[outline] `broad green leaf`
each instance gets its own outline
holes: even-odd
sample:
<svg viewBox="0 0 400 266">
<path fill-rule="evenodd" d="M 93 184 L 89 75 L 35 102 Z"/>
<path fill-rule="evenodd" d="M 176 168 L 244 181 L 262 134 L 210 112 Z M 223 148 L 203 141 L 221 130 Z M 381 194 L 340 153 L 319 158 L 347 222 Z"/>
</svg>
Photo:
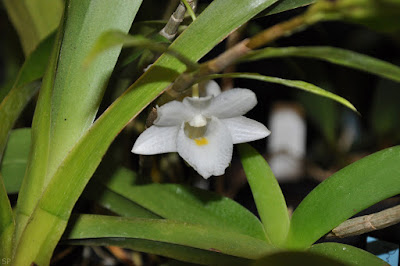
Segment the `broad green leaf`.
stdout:
<svg viewBox="0 0 400 266">
<path fill-rule="evenodd" d="M 292 47 L 278 48 L 270 47 L 263 49 L 250 52 L 248 56 L 243 57 L 243 61 L 253 61 L 267 58 L 295 56 L 296 57 L 304 57 L 318 59 L 330 62 L 336 64 L 360 70 L 399 82 L 400 82 L 400 67 L 382 60 L 378 59 L 351 51 L 339 48 L 319 46 L 312 46 L 308 47 Z"/>
<path fill-rule="evenodd" d="M 31 132 L 30 128 L 24 128 L 11 131 L 10 137 L 5 150 L 3 159 L 0 170 L 3 176 L 4 183 L 7 193 L 18 193 L 25 173 L 28 158 L 29 154 L 29 150 L 31 141 Z"/>
<path fill-rule="evenodd" d="M 286 202 L 279 185 L 273 173 L 265 159 L 253 148 L 247 144 L 241 144 L 239 148 L 242 164 L 256 204 L 257 209 L 266 231 L 267 236 L 273 244 L 280 245 L 285 239 L 287 235 L 290 223 Z"/>
<path fill-rule="evenodd" d="M 98 182 L 93 182 L 84 190 L 83 197 L 90 200 L 94 201 L 98 204 L 107 209 L 121 216 L 125 217 L 148 218 L 156 219 L 161 217 L 148 210 L 129 199 L 117 193 L 103 185 Z"/>
<path fill-rule="evenodd" d="M 290 10 L 309 5 L 315 2 L 315 0 L 281 0 L 276 3 L 270 7 L 261 12 L 257 17 L 266 16 L 279 13 Z"/>
<path fill-rule="evenodd" d="M 18 200 L 17 217 L 17 237 L 21 233 L 37 203 L 45 187 L 64 158 L 77 141 L 92 124 L 108 81 L 116 62 L 122 46 L 118 46 L 99 56 L 91 66 L 86 69 L 83 65 L 84 60 L 101 34 L 112 29 L 127 32 L 142 1 L 127 0 L 115 2 L 107 1 L 71 0 L 66 2 L 65 12 L 48 68 L 45 75 L 33 121 L 32 130 L 32 147 L 27 174 L 23 182 Z"/>
<path fill-rule="evenodd" d="M 216 74 L 210 75 L 200 80 L 222 78 L 226 77 L 235 78 L 241 78 L 258 80 L 266 82 L 274 83 L 284 85 L 290 87 L 296 88 L 302 90 L 321 96 L 331 99 L 343 105 L 356 112 L 357 112 L 356 108 L 347 100 L 339 96 L 314 85 L 303 81 L 295 80 L 290 80 L 274 77 L 266 76 L 255 73 L 229 73 L 225 74 Z"/>
<path fill-rule="evenodd" d="M 142 239 L 162 242 L 181 245 L 204 250 L 213 251 L 224 254 L 250 259 L 256 259 L 270 252 L 274 249 L 265 242 L 257 239 L 228 230 L 223 227 L 207 226 L 185 222 L 159 219 L 126 218 L 111 216 L 89 215 L 80 215 L 74 222 L 72 227 L 67 234 L 68 239 L 109 238 L 129 238 Z"/>
<path fill-rule="evenodd" d="M 3 2 L 8 14 L 18 33 L 25 55 L 27 56 L 36 49 L 37 45 L 48 35 L 58 27 L 63 10 L 63 0 L 21 0 L 17 1 L 13 0 L 4 0 Z"/>
<path fill-rule="evenodd" d="M 203 265 L 225 265 L 229 266 L 234 265 L 247 265 L 251 262 L 249 260 L 219 253 L 215 250 L 205 250 L 179 245 L 162 242 L 141 239 L 119 238 L 98 238 L 94 239 L 71 240 L 65 242 L 71 245 L 104 246 L 110 245 L 117 246 L 151 254 L 155 254 L 185 262 Z"/>
<path fill-rule="evenodd" d="M 319 254 L 340 261 L 349 265 L 375 266 L 387 266 L 388 264 L 384 261 L 380 259 L 376 256 L 370 253 L 358 248 L 352 246 L 339 243 L 323 243 L 317 244 L 312 246 L 308 251 L 314 254 Z"/>
<path fill-rule="evenodd" d="M 11 258 L 12 242 L 14 229 L 15 227 L 15 223 L 12 210 L 3 181 L 3 179 L 0 172 L 0 258 Z"/>
<path fill-rule="evenodd" d="M 110 190 L 128 199 L 154 213 L 164 218 L 178 221 L 194 223 L 209 226 L 218 226 L 246 235 L 262 240 L 266 241 L 265 232 L 259 220 L 245 208 L 233 201 L 229 199 L 210 192 L 181 185 L 171 184 L 161 184 L 135 185 L 136 174 L 128 169 L 121 168 L 107 181 L 101 181 Z"/>
<path fill-rule="evenodd" d="M 176 51 L 170 49 L 165 45 L 154 40 L 149 39 L 142 36 L 132 36 L 123 32 L 113 30 L 115 31 L 108 31 L 101 35 L 86 58 L 84 64 L 88 66 L 99 56 L 110 49 L 114 48 L 115 46 L 134 47 L 144 48 L 153 51 L 161 53 L 167 53 L 174 56 L 182 62 L 187 66 L 188 70 L 193 71 L 198 69 L 198 64 L 190 60 Z"/>
<path fill-rule="evenodd" d="M 252 266 L 275 266 L 279 265 L 290 266 L 306 265 L 317 266 L 347 266 L 347 264 L 340 262 L 342 261 L 337 260 L 318 254 L 311 253 L 307 252 L 291 251 L 283 251 L 268 255 L 252 264 Z"/>
<path fill-rule="evenodd" d="M 51 49 L 54 42 L 54 35 L 51 35 L 38 45 L 37 49 L 31 53 L 22 66 L 10 91 L 1 103 L 0 108 L 0 162 L 2 157 L 9 133 L 20 114 L 26 105 L 36 93 L 41 85 L 37 82 L 31 83 L 34 81 L 42 77 L 46 68 Z"/>
<path fill-rule="evenodd" d="M 319 185 L 304 199 L 293 213 L 286 245 L 290 248 L 303 249 L 307 248 L 324 235 L 338 225 L 359 212 L 376 203 L 384 199 L 400 194 L 400 176 L 399 167 L 400 145 L 374 153 L 348 166 L 337 172 Z"/>
<path fill-rule="evenodd" d="M 36 198 L 41 197 L 35 212 L 31 216 L 31 222 L 27 226 L 24 233 L 25 240 L 21 241 L 15 257 L 17 262 L 29 265 L 39 252 L 42 256 L 41 262 L 48 263 L 49 258 L 65 227 L 73 207 L 112 141 L 128 122 L 133 118 L 156 97 L 181 73 L 185 70 L 185 65 L 169 55 L 162 55 L 149 70 L 109 107 L 107 111 L 94 123 L 90 130 L 85 132 L 73 149 L 68 153 L 43 194 L 35 194 Z M 272 4 L 275 0 L 262 0 L 258 1 L 244 0 L 239 3 L 232 5 L 230 0 L 214 0 L 198 17 L 175 41 L 170 47 L 193 61 L 197 61 L 233 30 L 247 21 L 259 12 Z M 47 232 L 38 234 L 45 223 L 47 227 Z M 43 97 L 45 105 L 49 94 Z M 36 242 L 32 250 L 32 241 Z M 43 132 L 47 140 L 46 132 Z M 36 236 L 35 240 L 31 236 Z"/>
</svg>

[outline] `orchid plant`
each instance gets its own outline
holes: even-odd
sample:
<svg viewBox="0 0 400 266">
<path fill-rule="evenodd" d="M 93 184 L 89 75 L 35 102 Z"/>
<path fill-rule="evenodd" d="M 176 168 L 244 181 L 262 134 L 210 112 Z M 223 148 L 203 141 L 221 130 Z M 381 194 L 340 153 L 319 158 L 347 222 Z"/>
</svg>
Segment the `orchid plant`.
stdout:
<svg viewBox="0 0 400 266">
<path fill-rule="evenodd" d="M 266 138 L 271 132 L 261 123 L 243 116 L 258 104 L 253 88 L 234 88 L 222 92 L 214 80 L 238 78 L 283 85 L 321 96 L 344 106 L 353 112 L 358 112 L 348 100 L 309 82 L 268 76 L 257 73 L 232 73 L 225 70 L 240 63 L 292 56 L 318 59 L 370 73 L 400 83 L 400 67 L 373 57 L 334 47 L 264 47 L 280 38 L 291 35 L 323 21 L 337 21 L 362 25 L 384 32 L 399 30 L 400 1 L 396 0 L 244 0 L 233 3 L 229 0 L 199 1 L 168 1 L 114 0 L 39 0 L 33 3 L 21 0 L 4 0 L 3 4 L 10 22 L 17 32 L 25 58 L 18 72 L 10 76 L 11 85 L 4 84 L 0 89 L 0 263 L 12 265 L 49 265 L 57 244 L 117 247 L 154 254 L 181 261 L 206 265 L 293 265 L 293 262 L 314 265 L 385 265 L 384 261 L 361 249 L 338 243 L 315 243 L 336 227 L 364 209 L 383 200 L 400 194 L 398 162 L 400 147 L 394 146 L 374 153 L 338 171 L 316 187 L 290 215 L 279 184 L 263 156 L 249 145 L 243 143 Z M 147 155 L 177 152 L 189 166 L 207 180 L 219 179 L 231 163 L 234 144 L 239 144 L 240 157 L 258 212 L 258 217 L 233 200 L 213 192 L 178 183 L 174 184 L 150 182 L 143 169 L 126 168 L 106 155 L 107 150 L 130 151 L 144 156 L 134 161 L 144 169 Z M 306 6 L 292 17 L 234 43 L 222 53 L 208 61 L 198 62 L 225 38 L 256 17 L 264 17 Z M 21 129 L 16 126 L 17 119 L 28 115 L 23 110 L 32 101 L 35 105 L 31 127 Z M 163 5 L 169 21 L 142 20 L 148 9 L 157 13 L 161 9 L 157 5 Z M 141 121 L 149 105 L 156 106 L 156 113 L 145 130 Z M 81 202 L 93 202 L 103 209 L 86 214 Z M 122 135 L 129 131 L 130 143 L 113 142 L 125 127 Z M 201 98 L 196 88 L 204 82 L 208 82 Z M 18 201 L 13 200 L 12 194 L 18 194 Z M 133 146 L 133 136 L 140 134 Z M 131 49 L 120 52 L 123 46 Z M 138 11 L 142 19 L 135 19 Z"/>
</svg>

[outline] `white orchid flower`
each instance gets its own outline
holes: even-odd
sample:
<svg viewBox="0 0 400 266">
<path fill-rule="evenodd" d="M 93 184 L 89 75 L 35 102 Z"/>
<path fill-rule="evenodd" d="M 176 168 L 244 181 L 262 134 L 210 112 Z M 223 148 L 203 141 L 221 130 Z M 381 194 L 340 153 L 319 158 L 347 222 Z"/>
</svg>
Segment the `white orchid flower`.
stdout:
<svg viewBox="0 0 400 266">
<path fill-rule="evenodd" d="M 256 96 L 251 90 L 236 88 L 224 92 L 215 97 L 211 96 L 197 98 L 193 97 L 186 97 L 183 102 L 173 101 L 157 108 L 157 118 L 152 126 L 143 132 L 136 141 L 132 149 L 132 153 L 147 155 L 151 155 L 172 152 L 178 152 L 180 156 L 202 176 L 206 179 L 213 175 L 223 175 L 232 158 L 233 144 L 243 143 L 264 138 L 271 133 L 263 124 L 243 116 L 257 104 Z M 218 83 L 212 82 L 213 87 Z"/>
</svg>

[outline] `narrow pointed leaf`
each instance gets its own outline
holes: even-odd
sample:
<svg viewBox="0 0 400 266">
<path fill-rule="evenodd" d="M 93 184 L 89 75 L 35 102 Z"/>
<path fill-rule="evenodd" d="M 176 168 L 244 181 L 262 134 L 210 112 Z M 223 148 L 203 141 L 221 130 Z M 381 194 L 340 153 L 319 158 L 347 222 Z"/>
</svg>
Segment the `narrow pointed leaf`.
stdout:
<svg viewBox="0 0 400 266">
<path fill-rule="evenodd" d="M 352 246 L 339 243 L 323 243 L 317 244 L 312 246 L 308 251 L 314 254 L 319 254 L 340 261 L 348 265 L 379 266 L 388 266 L 387 263 L 376 256 L 370 253 L 358 248 Z"/>
<path fill-rule="evenodd" d="M 273 244 L 278 245 L 282 244 L 286 237 L 289 229 L 290 222 L 286 202 L 279 185 L 273 173 L 265 159 L 253 148 L 247 144 L 241 144 L 239 148 L 242 164 L 255 201 L 258 212 L 262 221 L 268 237 Z"/>
<path fill-rule="evenodd" d="M 277 57 L 287 57 L 291 56 L 296 57 L 301 57 L 317 59 L 344 66 L 356 69 L 377 75 L 395 81 L 400 82 L 400 66 L 395 65 L 388 62 L 365 55 L 348 50 L 333 47 L 315 46 L 316 47 L 311 46 L 309 47 L 294 47 L 276 48 L 272 47 L 250 52 L 248 56 L 246 56 L 241 60 L 246 61 L 252 61 Z"/>
<path fill-rule="evenodd" d="M 64 15 L 50 61 L 49 66 L 46 71 L 32 125 L 32 148 L 26 177 L 23 182 L 18 200 L 17 217 L 17 240 L 42 194 L 45 187 L 64 158 L 77 141 L 92 124 L 97 112 L 109 78 L 119 55 L 122 46 L 115 47 L 97 58 L 94 64 L 87 68 L 83 67 L 83 61 L 98 38 L 103 33 L 109 30 L 114 29 L 127 32 L 142 1 L 129 0 L 114 2 L 107 1 L 71 0 L 66 2 L 66 7 Z"/>
<path fill-rule="evenodd" d="M 303 81 L 295 80 L 290 80 L 274 77 L 266 76 L 255 73 L 228 73 L 226 74 L 215 74 L 207 76 L 205 79 L 212 79 L 228 77 L 233 78 L 241 78 L 258 80 L 266 82 L 274 83 L 284 85 L 290 87 L 296 88 L 302 90 L 324 97 L 331 99 L 343 105 L 356 112 L 357 112 L 356 108 L 347 100 L 335 94 L 325 90 L 315 85 Z"/>
<path fill-rule="evenodd" d="M 133 118 L 156 97 L 181 73 L 185 70 L 185 65 L 170 55 L 162 55 L 152 67 L 147 71 L 121 96 L 117 99 L 93 125 L 90 130 L 85 132 L 78 142 L 65 158 L 50 182 L 45 192 L 41 196 L 38 206 L 31 217 L 32 221 L 25 229 L 26 240 L 16 251 L 21 263 L 28 264 L 33 260 L 32 253 L 46 251 L 49 258 L 51 252 L 54 248 L 64 229 L 73 207 L 101 160 L 112 141 L 128 122 Z M 274 0 L 263 0 L 257 1 L 245 0 L 232 6 L 231 0 L 214 0 L 198 17 L 175 41 L 170 47 L 194 61 L 198 60 L 208 52 L 233 30 L 247 21 L 252 17 L 275 2 Z M 49 228 L 46 233 L 40 235 L 34 234 L 43 227 L 42 220 L 52 221 L 47 228 Z M 32 245 L 30 237 L 30 233 L 37 235 L 35 242 L 35 251 L 31 250 Z M 199 39 L 198 36 L 206 36 Z M 66 197 L 60 197 L 61 193 Z M 31 254 L 27 256 L 28 250 Z M 42 261 L 46 262 L 45 257 Z"/>
<path fill-rule="evenodd" d="M 206 250 L 214 250 L 220 253 L 245 258 L 252 259 L 259 258 L 265 254 L 272 251 L 273 247 L 268 245 L 266 242 L 228 230 L 223 227 L 206 226 L 197 224 L 161 219 L 152 219 L 126 218 L 110 216 L 90 215 L 81 215 L 74 221 L 73 226 L 67 234 L 68 239 L 109 238 L 132 238 L 149 240 L 181 245 Z"/>
<path fill-rule="evenodd" d="M 295 0 L 297 1 L 289 0 L 281 0 L 276 3 L 270 7 L 260 13 L 257 17 L 266 16 L 279 13 L 286 11 L 309 5 L 315 2 L 315 0 Z"/>
<path fill-rule="evenodd" d="M 12 88 L 8 94 L 3 100 L 0 105 L 0 162 L 6 145 L 9 132 L 12 128 L 15 122 L 26 105 L 36 93 L 40 87 L 40 83 L 34 81 L 42 77 L 45 71 L 50 54 L 51 48 L 54 42 L 54 35 L 51 35 L 38 45 L 37 49 L 31 53 L 22 66 L 12 87 Z"/>
<path fill-rule="evenodd" d="M 294 212 L 292 216 L 290 228 L 286 244 L 290 248 L 296 248 L 303 249 L 307 248 L 324 235 L 338 225 L 359 212 L 380 201 L 398 194 L 400 194 L 400 174 L 399 169 L 400 145 L 374 153 L 348 166 L 337 172 L 319 185 L 304 199 Z"/>
<path fill-rule="evenodd" d="M 266 241 L 265 232 L 259 220 L 245 208 L 233 201 L 229 199 L 210 192 L 181 185 L 171 184 L 161 184 L 135 185 L 136 174 L 128 169 L 121 168 L 106 182 L 102 181 L 108 189 L 132 201 L 137 204 L 162 217 L 173 220 L 213 226 L 220 226 L 235 232 L 251 236 L 258 239 Z"/>
<path fill-rule="evenodd" d="M 123 32 L 117 31 L 109 31 L 101 35 L 95 44 L 93 48 L 89 54 L 86 58 L 84 64 L 88 66 L 99 56 L 110 49 L 116 47 L 114 46 L 135 47 L 144 48 L 153 51 L 161 53 L 167 53 L 177 58 L 187 66 L 189 70 L 193 71 L 198 69 L 198 64 L 190 60 L 176 51 L 170 49 L 165 45 L 154 40 L 149 39 L 139 35 L 137 36 L 132 36 Z"/>
</svg>

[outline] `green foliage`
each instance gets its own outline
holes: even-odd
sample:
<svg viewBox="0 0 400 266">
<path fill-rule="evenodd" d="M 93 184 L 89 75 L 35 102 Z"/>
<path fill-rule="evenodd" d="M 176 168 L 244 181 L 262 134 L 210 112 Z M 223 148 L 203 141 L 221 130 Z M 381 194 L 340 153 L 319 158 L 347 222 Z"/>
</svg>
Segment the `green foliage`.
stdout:
<svg viewBox="0 0 400 266">
<path fill-rule="evenodd" d="M 221 227 L 163 219 L 125 218 L 109 216 L 91 215 L 80 215 L 74 222 L 74 227 L 67 231 L 67 238 L 72 240 L 77 239 L 110 238 L 121 238 L 119 245 L 124 246 L 123 241 L 131 238 L 148 240 L 185 246 L 208 251 L 212 251 L 227 255 L 231 255 L 243 258 L 252 259 L 259 258 L 274 249 L 264 241 L 228 230 L 225 230 Z"/>
<path fill-rule="evenodd" d="M 400 153 L 400 145 L 377 152 L 362 159 L 340 170 L 316 187 L 301 203 L 294 212 L 292 216 L 290 228 L 286 244 L 288 248 L 299 249 L 305 249 L 342 222 L 370 206 L 382 200 L 400 193 L 400 184 L 399 171 L 397 170 L 398 160 Z"/>
<path fill-rule="evenodd" d="M 109 180 L 101 180 L 101 183 L 105 185 L 107 189 L 123 197 L 161 217 L 178 221 L 201 224 L 207 226 L 221 227 L 225 229 L 266 241 L 265 232 L 259 220 L 247 210 L 235 202 L 229 199 L 210 192 L 181 185 L 173 184 L 158 184 L 136 185 L 136 174 L 128 169 L 122 168 L 114 173 Z"/>
<path fill-rule="evenodd" d="M 7 193 L 11 194 L 14 193 L 18 193 L 24 176 L 28 159 L 30 145 L 31 143 L 31 132 L 30 128 L 24 128 L 22 129 L 17 129 L 12 131 L 10 135 L 8 143 L 4 153 L 4 157 L 1 163 L 0 171 L 2 173 L 5 186 Z"/>
<path fill-rule="evenodd" d="M 274 77 L 266 76 L 255 73 L 229 73 L 225 74 L 215 74 L 207 76 L 206 79 L 211 79 L 227 77 L 236 78 L 240 78 L 251 79 L 274 83 L 283 85 L 295 88 L 321 96 L 331 99 L 338 102 L 352 110 L 357 112 L 356 108 L 347 100 L 337 95 L 318 87 L 315 85 L 303 81 L 295 80 L 290 80 Z"/>
<path fill-rule="evenodd" d="M 269 58 L 282 57 L 303 57 L 324 60 L 336 64 L 368 72 L 400 83 L 400 67 L 387 62 L 351 51 L 339 48 L 318 46 L 314 47 L 310 46 L 311 47 L 289 47 L 281 48 L 269 47 L 264 49 L 253 51 L 243 58 L 244 61 L 252 61 Z"/>
<path fill-rule="evenodd" d="M 289 228 L 290 222 L 286 203 L 284 197 L 277 181 L 268 164 L 260 154 L 248 144 L 243 144 L 239 146 L 241 159 L 246 175 L 249 184 L 260 216 L 268 237 L 273 244 L 279 246 L 285 239 Z"/>
<path fill-rule="evenodd" d="M 317 244 L 312 246 L 308 251 L 314 254 L 319 254 L 336 260 L 344 263 L 348 265 L 378 266 L 382 265 L 389 265 L 385 262 L 374 255 L 358 248 L 352 246 L 339 243 L 323 243 Z"/>
<path fill-rule="evenodd" d="M 30 53 L 36 49 L 40 42 L 56 29 L 60 21 L 63 11 L 63 0 L 23 0 L 19 1 L 9 0 L 4 0 L 3 2 L 9 16 L 17 31 L 26 57 L 30 55 Z"/>
</svg>

